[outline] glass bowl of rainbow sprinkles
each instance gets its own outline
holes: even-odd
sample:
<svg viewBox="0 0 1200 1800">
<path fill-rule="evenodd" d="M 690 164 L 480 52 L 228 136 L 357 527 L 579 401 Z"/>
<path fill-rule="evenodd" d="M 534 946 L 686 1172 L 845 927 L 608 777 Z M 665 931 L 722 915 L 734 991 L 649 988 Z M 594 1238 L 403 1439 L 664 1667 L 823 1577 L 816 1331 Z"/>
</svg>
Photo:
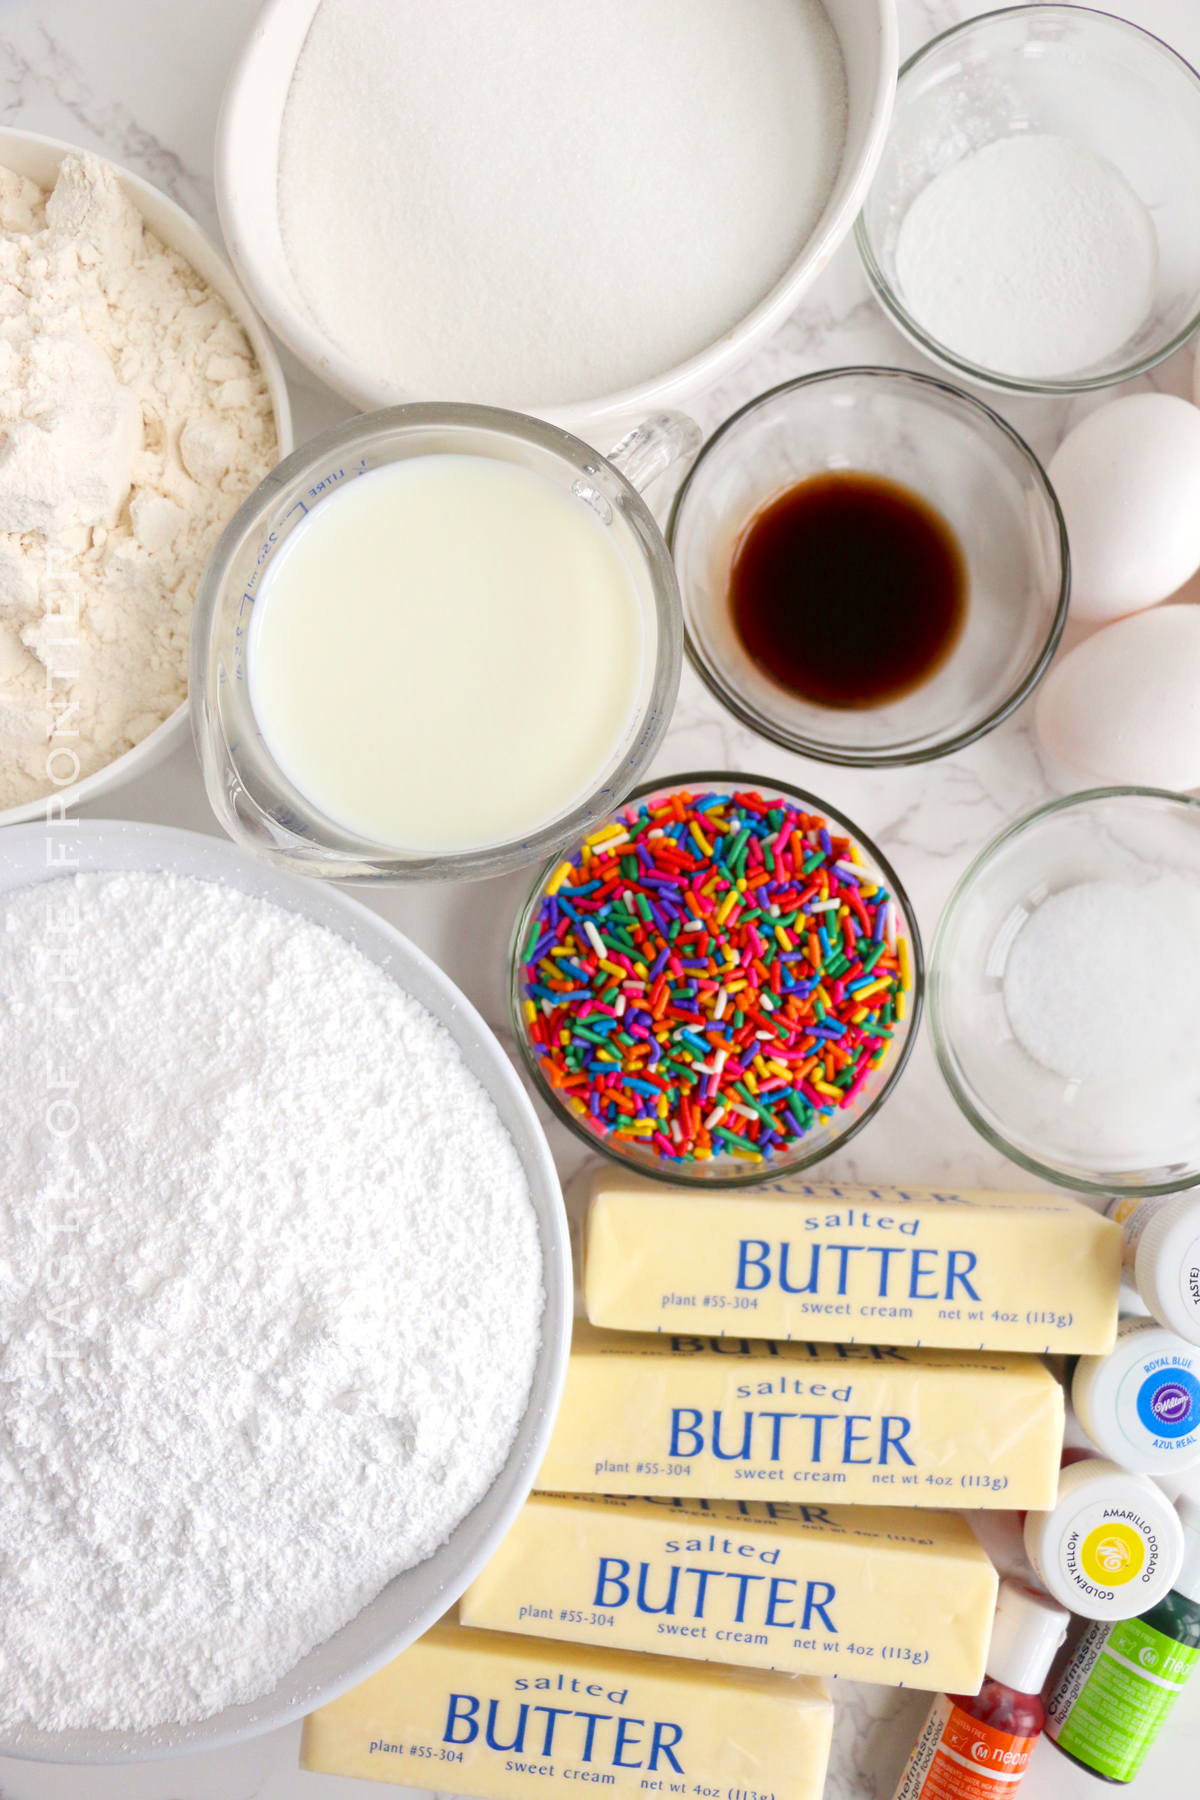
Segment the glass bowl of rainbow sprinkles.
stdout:
<svg viewBox="0 0 1200 1800">
<path fill-rule="evenodd" d="M 538 1092 L 557 1117 L 588 1145 L 652 1178 L 710 1188 L 749 1186 L 810 1167 L 859 1132 L 891 1093 L 911 1052 L 922 1004 L 924 958 L 913 912 L 894 870 L 858 828 L 816 796 L 760 777 L 698 772 L 642 786 L 607 821 L 543 868 L 517 920 L 511 951 L 510 1003 L 517 1043 Z"/>
</svg>

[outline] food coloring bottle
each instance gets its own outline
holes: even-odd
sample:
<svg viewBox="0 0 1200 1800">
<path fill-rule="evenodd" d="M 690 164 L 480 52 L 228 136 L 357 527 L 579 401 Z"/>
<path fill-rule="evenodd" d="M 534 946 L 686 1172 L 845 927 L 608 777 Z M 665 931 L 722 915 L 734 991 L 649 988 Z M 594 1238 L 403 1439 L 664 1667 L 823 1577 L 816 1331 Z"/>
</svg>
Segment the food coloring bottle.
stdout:
<svg viewBox="0 0 1200 1800">
<path fill-rule="evenodd" d="M 1172 1589 L 1163 1600 L 1133 1620 L 1089 1624 L 1046 1701 L 1046 1732 L 1061 1752 L 1090 1772 L 1116 1783 L 1132 1782 L 1181 1690 L 1200 1659 L 1200 1502 L 1185 1498 L 1177 1503 L 1186 1545 L 1183 1563 Z"/>
<path fill-rule="evenodd" d="M 1106 1213 L 1121 1226 L 1123 1235 L 1125 1275 L 1158 1323 L 1193 1345 L 1200 1345 L 1200 1194 L 1185 1194 L 1177 1196 L 1114 1200 Z"/>
<path fill-rule="evenodd" d="M 1039 1694 L 1067 1629 L 1069 1613 L 1046 1595 L 1009 1579 L 1000 1586 L 983 1684 L 977 1696 L 936 1695 L 893 1800 L 1010 1800 L 1045 1721 Z"/>
<path fill-rule="evenodd" d="M 1109 1460 L 1086 1456 L 1061 1468 L 1055 1506 L 1047 1511 L 1029 1511 L 1024 1519 L 1025 1552 L 1044 1587 L 1060 1604 L 1082 1617 L 1108 1621 L 1132 1619 L 1158 1603 L 1169 1592 L 1183 1560 L 1184 1542 L 1179 1515 L 1160 1488 L 1146 1476 L 1121 1469 Z"/>
<path fill-rule="evenodd" d="M 1115 1348 L 1105 1355 L 1084 1355 L 1077 1360 L 1071 1384 L 1071 1398 L 1077 1418 L 1093 1444 L 1103 1455 L 1127 1470 L 1156 1475 L 1176 1475 L 1200 1462 L 1200 1349 L 1164 1328 L 1154 1318 L 1126 1317 L 1120 1321 Z"/>
</svg>

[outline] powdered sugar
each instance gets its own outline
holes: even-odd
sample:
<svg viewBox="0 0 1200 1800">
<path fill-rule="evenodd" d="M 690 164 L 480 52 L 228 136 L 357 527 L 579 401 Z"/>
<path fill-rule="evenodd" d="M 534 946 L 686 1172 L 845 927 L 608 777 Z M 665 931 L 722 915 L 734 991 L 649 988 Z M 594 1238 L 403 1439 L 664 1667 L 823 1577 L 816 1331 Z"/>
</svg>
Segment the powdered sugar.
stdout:
<svg viewBox="0 0 1200 1800">
<path fill-rule="evenodd" d="M 214 884 L 165 875 L 87 874 L 8 894 L 0 919 L 0 1721 L 129 1729 L 197 1719 L 270 1690 L 304 1653 L 354 1615 L 396 1573 L 428 1556 L 483 1495 L 503 1465 L 527 1401 L 539 1339 L 541 1260 L 529 1190 L 512 1141 L 443 1027 L 338 936 L 266 903 Z M 47 1108 L 52 1079 L 82 1116 L 72 1152 L 61 1154 L 63 1114 Z"/>
<path fill-rule="evenodd" d="M 70 154 L 48 199 L 34 183 L 0 168 L 0 809 L 19 804 L 93 772 L 140 741 L 185 699 L 188 634 L 194 594 L 207 554 L 238 504 L 276 459 L 275 433 L 265 381 L 241 329 L 193 268 L 146 229 L 111 167 L 93 155 Z"/>
<path fill-rule="evenodd" d="M 931 181 L 915 198 L 900 226 L 895 263 L 902 296 L 915 319 L 938 343 L 981 368 L 1026 379 L 1061 377 L 1109 358 L 1137 331 L 1152 305 L 1157 267 L 1157 238 L 1152 218 L 1120 170 L 1083 144 L 1051 135 L 1029 134 L 1000 139 L 962 158 Z"/>
<path fill-rule="evenodd" d="M 322 0 L 299 58 L 283 119 L 278 176 L 284 249 L 302 296 L 324 334 L 374 375 L 414 394 L 528 407 L 596 397 L 657 376 L 716 341 L 768 294 L 811 235 L 834 183 L 845 139 L 846 79 L 838 41 L 820 0 L 524 0 L 499 7 L 494 1 Z"/>
</svg>

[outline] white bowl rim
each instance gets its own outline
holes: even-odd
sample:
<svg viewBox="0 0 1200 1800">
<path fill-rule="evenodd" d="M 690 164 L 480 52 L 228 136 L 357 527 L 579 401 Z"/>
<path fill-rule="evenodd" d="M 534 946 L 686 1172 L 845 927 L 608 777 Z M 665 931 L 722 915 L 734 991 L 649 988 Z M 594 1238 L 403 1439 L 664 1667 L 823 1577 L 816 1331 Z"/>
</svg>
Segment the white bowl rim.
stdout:
<svg viewBox="0 0 1200 1800">
<path fill-rule="evenodd" d="M 898 75 L 899 31 L 895 0 L 866 0 L 874 9 L 879 32 L 879 62 L 858 169 L 836 205 L 833 196 L 846 165 L 844 160 L 820 219 L 799 253 L 773 288 L 732 328 L 696 354 L 658 376 L 593 400 L 520 408 L 586 437 L 589 429 L 637 418 L 666 405 L 676 405 L 720 380 L 750 354 L 793 310 L 801 295 L 851 230 L 881 158 L 890 124 Z M 246 250 L 253 236 L 239 230 L 240 206 L 231 141 L 237 109 L 251 104 L 253 65 L 259 42 L 275 16 L 297 0 L 264 0 L 229 76 L 217 124 L 214 173 L 218 213 L 230 258 L 246 290 L 275 335 L 319 378 L 364 411 L 429 398 L 368 376 L 278 289 L 263 279 Z"/>
<path fill-rule="evenodd" d="M 436 1603 L 415 1630 L 405 1627 L 343 1672 L 296 1697 L 294 1669 L 282 1678 L 274 1692 L 288 1696 L 273 1706 L 271 1694 L 223 1710 L 200 1722 L 134 1731 L 41 1731 L 34 1727 L 0 1728 L 0 1755 L 24 1761 L 103 1766 L 157 1760 L 222 1748 L 285 1726 L 364 1681 L 430 1627 L 488 1562 L 524 1503 L 548 1445 L 565 1379 L 573 1322 L 572 1253 L 561 1187 L 549 1145 L 515 1065 L 482 1015 L 433 960 L 380 914 L 334 884 L 314 881 L 260 862 L 221 836 L 138 821 L 72 820 L 69 847 L 82 855 L 79 871 L 163 868 L 196 878 L 220 881 L 262 898 L 335 931 L 357 947 L 361 935 L 387 948 L 386 962 L 369 957 L 407 992 L 423 986 L 444 1005 L 444 1013 L 421 1001 L 448 1030 L 471 1067 L 466 1045 L 472 1039 L 486 1051 L 487 1078 L 471 1070 L 498 1106 L 501 1099 L 519 1119 L 528 1150 L 517 1149 L 530 1182 L 543 1257 L 542 1337 L 528 1403 L 509 1455 L 491 1488 L 430 1558 L 397 1576 L 341 1630 L 351 1630 L 397 1582 L 429 1568 L 489 1502 L 494 1513 L 471 1553 L 439 1583 Z M 40 850 L 48 840 L 46 825 L 24 825 L 0 834 L 0 903 L 4 894 L 5 853 L 26 846 Z M 59 878 L 65 871 L 34 855 L 31 879 L 13 882 L 12 890 Z M 151 856 L 129 861 L 134 846 L 149 850 Z M 307 1653 L 316 1657 L 333 1638 Z"/>
<path fill-rule="evenodd" d="M 237 297 L 236 304 L 227 293 L 220 293 L 246 331 L 268 386 L 274 417 L 279 461 L 294 448 L 290 403 L 282 366 L 263 322 L 226 256 L 206 230 L 172 196 L 101 151 L 94 152 L 111 166 L 140 212 L 145 196 L 183 225 L 185 238 L 190 233 L 221 269 L 227 286 Z M 189 711 L 186 697 L 164 720 L 134 746 L 80 780 L 0 812 L 0 828 L 46 818 L 48 806 L 58 815 L 63 809 L 83 804 L 123 785 L 173 752 L 189 736 Z M 4 164 L 10 148 L 24 143 L 60 159 L 69 153 L 84 154 L 88 147 L 39 133 L 0 124 L 0 165 Z M 173 243 L 168 245 L 191 260 L 189 252 Z M 212 284 L 209 276 L 197 268 L 204 280 Z M 149 228 L 162 236 L 157 225 Z"/>
</svg>

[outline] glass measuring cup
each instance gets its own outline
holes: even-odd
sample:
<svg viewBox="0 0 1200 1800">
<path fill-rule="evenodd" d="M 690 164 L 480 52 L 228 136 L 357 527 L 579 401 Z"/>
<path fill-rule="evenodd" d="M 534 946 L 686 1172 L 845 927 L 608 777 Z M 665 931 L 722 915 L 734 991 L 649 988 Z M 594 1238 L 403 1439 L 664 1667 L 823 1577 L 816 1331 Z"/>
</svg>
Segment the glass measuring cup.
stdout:
<svg viewBox="0 0 1200 1800">
<path fill-rule="evenodd" d="M 626 435 L 607 459 L 559 428 L 514 412 L 458 404 L 413 404 L 359 417 L 312 440 L 278 465 L 240 508 L 217 544 L 199 588 L 192 625 L 189 672 L 190 719 L 210 802 L 227 834 L 256 855 L 302 874 L 382 881 L 489 876 L 538 860 L 589 829 L 619 804 L 645 771 L 668 725 L 679 684 L 683 638 L 681 603 L 671 555 L 641 492 L 699 449 L 700 429 L 682 414 L 659 414 Z M 644 648 L 640 684 L 624 735 L 586 794 L 522 838 L 448 853 L 408 850 L 362 838 L 325 816 L 284 774 L 263 739 L 251 707 L 249 687 L 250 621 L 269 569 L 297 526 L 321 500 L 365 473 L 408 458 L 441 454 L 487 457 L 537 472 L 590 508 L 609 531 L 631 575 L 642 626 Z M 430 680 L 446 680 L 444 671 L 430 670 Z"/>
</svg>

